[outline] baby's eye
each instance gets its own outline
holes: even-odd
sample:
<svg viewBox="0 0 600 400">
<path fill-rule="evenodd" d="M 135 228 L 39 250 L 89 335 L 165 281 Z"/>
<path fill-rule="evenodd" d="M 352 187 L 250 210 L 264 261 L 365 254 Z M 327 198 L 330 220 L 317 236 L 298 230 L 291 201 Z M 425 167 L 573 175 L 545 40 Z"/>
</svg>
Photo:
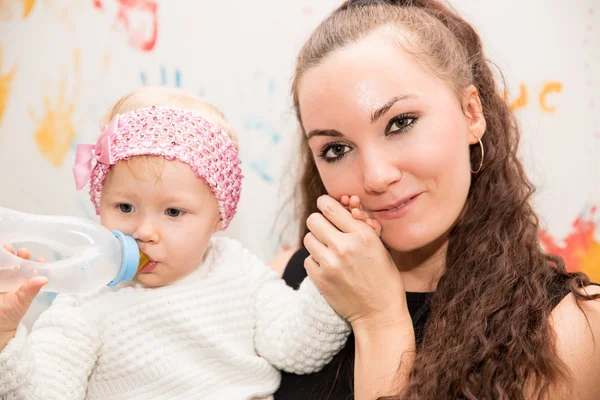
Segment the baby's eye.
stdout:
<svg viewBox="0 0 600 400">
<path fill-rule="evenodd" d="M 166 210 L 166 214 L 170 217 L 171 217 L 175 218 L 180 216 L 183 215 L 184 212 L 178 209 L 173 208 L 169 208 Z"/>
<path fill-rule="evenodd" d="M 121 212 L 125 213 L 129 213 L 133 212 L 133 206 L 129 204 L 124 203 L 118 205 Z"/>
</svg>

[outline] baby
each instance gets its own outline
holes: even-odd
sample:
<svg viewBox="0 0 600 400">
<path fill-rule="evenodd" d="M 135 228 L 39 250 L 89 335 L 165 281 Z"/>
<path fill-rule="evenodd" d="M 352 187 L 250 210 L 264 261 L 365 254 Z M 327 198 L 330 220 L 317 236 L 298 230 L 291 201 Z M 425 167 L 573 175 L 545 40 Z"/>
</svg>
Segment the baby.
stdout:
<svg viewBox="0 0 600 400">
<path fill-rule="evenodd" d="M 0 399 L 18 399 L 269 399 L 279 386 L 280 370 L 301 374 L 319 371 L 343 347 L 350 331 L 349 326 L 328 304 L 308 277 L 296 292 L 290 288 L 270 269 L 234 240 L 213 235 L 227 227 L 235 214 L 240 194 L 242 176 L 234 132 L 216 108 L 183 91 L 161 87 L 148 87 L 129 94 L 119 100 L 107 114 L 106 127 L 95 145 L 80 145 L 74 172 L 78 189 L 90 181 L 90 196 L 103 226 L 133 236 L 149 261 L 132 282 L 83 296 L 59 295 L 49 309 L 40 316 L 29 336 L 22 325 L 12 327 L 16 332 L 7 344 L 0 342 Z M 0 316 L 0 334 L 11 330 Z"/>
</svg>

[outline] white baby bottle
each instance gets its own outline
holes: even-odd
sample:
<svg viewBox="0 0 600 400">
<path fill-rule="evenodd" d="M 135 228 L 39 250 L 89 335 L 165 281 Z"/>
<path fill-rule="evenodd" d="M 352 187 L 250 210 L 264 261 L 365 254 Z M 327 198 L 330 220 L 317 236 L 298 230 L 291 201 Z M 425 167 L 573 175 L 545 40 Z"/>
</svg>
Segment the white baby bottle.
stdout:
<svg viewBox="0 0 600 400">
<path fill-rule="evenodd" d="M 133 279 L 140 266 L 147 262 L 147 258 L 140 252 L 135 239 L 118 231 L 111 231 L 96 223 L 83 218 L 59 216 L 46 216 L 24 213 L 0 207 L 0 292 L 14 292 L 29 279 L 36 276 L 47 276 L 48 284 L 43 287 L 42 291 L 71 294 L 84 293 L 98 289 L 104 285 L 113 286 Z M 60 260 L 41 263 L 20 258 L 5 250 L 1 245 L 14 243 L 37 243 L 47 246 L 61 256 Z"/>
</svg>

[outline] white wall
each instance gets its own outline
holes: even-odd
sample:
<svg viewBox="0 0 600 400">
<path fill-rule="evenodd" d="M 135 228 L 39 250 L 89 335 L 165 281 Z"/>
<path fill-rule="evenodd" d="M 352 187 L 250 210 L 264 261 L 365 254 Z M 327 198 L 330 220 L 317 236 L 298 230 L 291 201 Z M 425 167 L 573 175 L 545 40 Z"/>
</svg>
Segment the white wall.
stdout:
<svg viewBox="0 0 600 400">
<path fill-rule="evenodd" d="M 290 182 L 283 174 L 293 153 L 297 133 L 289 94 L 294 58 L 308 32 L 340 2 L 335 0 L 158 1 L 156 44 L 149 50 L 139 49 L 152 35 L 152 12 L 126 9 L 129 27 L 118 21 L 119 4 L 118 0 L 24 0 L 0 3 L 0 41 L 3 51 L 0 66 L 0 205 L 29 212 L 95 217 L 86 191 L 75 192 L 71 171 L 75 142 L 94 142 L 99 133 L 97 121 L 110 104 L 119 96 L 142 85 L 168 83 L 198 93 L 221 108 L 238 131 L 245 178 L 239 212 L 227 234 L 238 238 L 266 261 L 278 250 L 277 232 L 271 231 L 281 198 L 288 193 L 283 182 Z M 516 111 L 522 123 L 524 138 L 522 150 L 528 169 L 540 189 L 535 201 L 551 234 L 559 240 L 574 232 L 572 222 L 591 205 L 600 204 L 599 170 L 600 120 L 600 1 L 594 0 L 560 1 L 556 0 L 498 1 L 455 0 L 454 4 L 480 30 L 490 55 L 506 72 L 510 91 L 509 102 L 517 100 L 521 83 L 527 88 L 527 101 Z M 545 88 L 560 89 L 545 96 L 547 109 L 543 110 L 539 95 Z M 46 131 L 35 136 L 47 116 Z M 586 247 L 590 257 L 600 254 Z M 27 16 L 23 5 L 33 6 Z M 584 243 L 574 242 L 571 252 Z"/>
</svg>

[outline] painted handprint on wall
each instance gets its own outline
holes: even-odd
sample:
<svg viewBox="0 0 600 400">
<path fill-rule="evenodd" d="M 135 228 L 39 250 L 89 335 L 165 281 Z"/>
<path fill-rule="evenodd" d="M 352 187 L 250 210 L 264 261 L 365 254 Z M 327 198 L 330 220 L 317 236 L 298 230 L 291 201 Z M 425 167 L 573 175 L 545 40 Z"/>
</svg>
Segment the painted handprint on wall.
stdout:
<svg viewBox="0 0 600 400">
<path fill-rule="evenodd" d="M 0 127 L 4 113 L 12 87 L 12 83 L 14 76 L 16 72 L 16 66 L 13 65 L 8 71 L 7 73 L 3 73 L 3 50 L 0 45 Z"/>
<path fill-rule="evenodd" d="M 244 89 L 244 93 L 252 93 L 251 102 L 243 105 L 244 113 L 246 115 L 243 120 L 244 135 L 251 138 L 251 147 L 247 150 L 242 149 L 242 157 L 252 171 L 263 181 L 270 184 L 275 183 L 276 177 L 276 169 L 273 164 L 274 160 L 281 137 L 279 130 L 274 124 L 275 122 L 274 115 L 268 113 L 263 115 L 264 111 L 269 111 L 273 109 L 275 104 L 282 100 L 277 97 L 287 95 L 287 93 L 277 93 L 277 86 L 274 79 L 264 79 L 261 73 L 257 71 L 248 83 L 252 87 Z M 272 106 L 260 107 L 259 111 L 255 110 L 251 103 L 260 101 Z"/>
<path fill-rule="evenodd" d="M 157 2 L 153 0 L 93 0 L 94 6 L 98 9 L 104 11 L 113 18 L 117 24 L 122 25 L 127 34 L 127 38 L 130 45 L 142 51 L 151 51 L 156 45 L 158 33 L 158 9 Z"/>
<path fill-rule="evenodd" d="M 61 166 L 75 136 L 75 125 L 72 121 L 81 80 L 79 63 L 80 57 L 80 53 L 77 49 L 74 54 L 74 61 L 75 81 L 73 82 L 74 88 L 74 93 L 69 101 L 66 97 L 68 79 L 64 73 L 59 85 L 59 92 L 57 97 L 54 101 L 48 96 L 43 97 L 44 110 L 41 118 L 37 116 L 35 110 L 30 110 L 30 117 L 36 122 L 35 139 L 40 154 L 45 158 L 53 165 L 57 167 Z"/>
</svg>

